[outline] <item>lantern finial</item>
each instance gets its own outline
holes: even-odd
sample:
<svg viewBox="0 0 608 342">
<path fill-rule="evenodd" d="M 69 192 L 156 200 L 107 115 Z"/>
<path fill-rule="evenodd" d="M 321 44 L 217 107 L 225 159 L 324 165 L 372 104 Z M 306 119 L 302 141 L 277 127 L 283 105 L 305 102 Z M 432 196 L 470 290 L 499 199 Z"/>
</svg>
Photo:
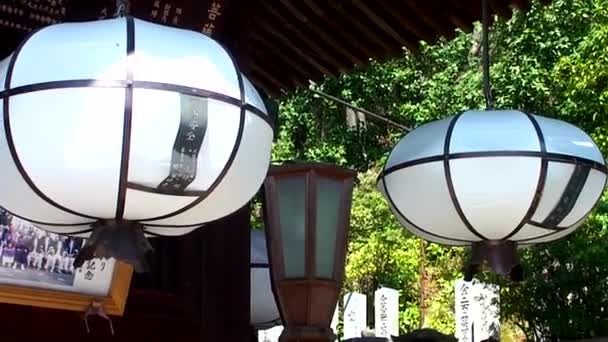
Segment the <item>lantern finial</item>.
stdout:
<svg viewBox="0 0 608 342">
<path fill-rule="evenodd" d="M 85 261 L 97 258 L 114 258 L 132 265 L 135 271 L 140 273 L 145 272 L 150 270 L 150 258 L 153 252 L 153 248 L 145 237 L 143 225 L 132 221 L 122 221 L 108 220 L 96 222 L 93 226 L 93 230 L 84 247 L 75 259 L 74 264 L 75 269 L 81 267 Z"/>
<path fill-rule="evenodd" d="M 470 260 L 465 271 L 465 280 L 469 281 L 473 279 L 474 274 L 480 271 L 482 266 L 486 263 L 494 273 L 499 274 L 504 276 L 509 275 L 512 280 L 517 281 L 523 280 L 520 270 L 521 268 L 516 243 L 512 241 L 480 241 L 472 244 Z"/>
</svg>

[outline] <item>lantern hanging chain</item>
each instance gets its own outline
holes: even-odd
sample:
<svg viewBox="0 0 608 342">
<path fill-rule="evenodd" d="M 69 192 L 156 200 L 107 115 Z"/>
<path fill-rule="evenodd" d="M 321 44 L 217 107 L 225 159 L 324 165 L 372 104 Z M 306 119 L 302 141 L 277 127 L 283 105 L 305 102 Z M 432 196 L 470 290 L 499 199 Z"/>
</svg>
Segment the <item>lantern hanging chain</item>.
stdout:
<svg viewBox="0 0 608 342">
<path fill-rule="evenodd" d="M 489 33 L 489 24 L 490 18 L 488 6 L 488 0 L 481 0 L 482 4 L 482 44 L 483 48 L 482 55 L 483 83 L 484 93 L 486 105 L 486 110 L 492 110 L 493 108 L 492 87 L 491 89 L 490 70 Z"/>
<path fill-rule="evenodd" d="M 116 12 L 115 17 L 119 18 L 120 17 L 124 17 L 128 15 L 130 8 L 130 4 L 129 0 L 116 0 Z"/>
</svg>

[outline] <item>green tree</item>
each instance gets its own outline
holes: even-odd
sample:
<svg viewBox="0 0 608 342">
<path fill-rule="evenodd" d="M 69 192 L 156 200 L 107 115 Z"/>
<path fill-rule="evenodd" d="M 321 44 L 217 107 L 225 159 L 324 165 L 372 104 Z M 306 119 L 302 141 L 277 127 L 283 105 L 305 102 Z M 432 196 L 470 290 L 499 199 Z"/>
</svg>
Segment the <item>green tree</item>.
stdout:
<svg viewBox="0 0 608 342">
<path fill-rule="evenodd" d="M 438 328 L 447 333 L 453 330 L 453 282 L 459 275 L 464 251 L 431 244 L 426 244 L 423 277 L 425 302 L 420 304 L 420 264 L 419 241 L 398 226 L 382 198 L 374 189 L 375 178 L 389 151 L 405 133 L 391 126 L 371 121 L 356 127 L 347 127 L 345 108 L 303 89 L 281 100 L 281 130 L 274 152 L 274 159 L 304 159 L 326 161 L 352 167 L 362 172 L 353 200 L 352 231 L 347 268 L 347 288 L 369 292 L 382 285 L 397 288 L 401 291 L 402 331 L 417 328 L 421 304 L 425 310 L 425 325 Z M 608 153 L 608 0 L 553 0 L 551 5 L 545 7 L 535 4 L 527 14 L 515 12 L 511 20 L 495 22 L 491 38 L 493 91 L 496 107 L 521 109 L 562 119 L 581 127 L 591 134 L 604 153 Z M 606 333 L 606 284 L 608 263 L 603 253 L 608 250 L 608 242 L 605 237 L 607 215 L 604 201 L 580 231 L 561 241 L 527 249 L 523 252 L 522 261 L 529 278 L 519 285 L 494 280 L 502 285 L 501 312 L 531 338 L 538 337 L 583 338 Z M 430 46 L 424 43 L 416 53 L 407 53 L 394 60 L 376 62 L 335 79 L 328 79 L 313 87 L 412 127 L 468 109 L 483 108 L 478 28 L 473 34 L 458 33 L 453 39 Z"/>
</svg>

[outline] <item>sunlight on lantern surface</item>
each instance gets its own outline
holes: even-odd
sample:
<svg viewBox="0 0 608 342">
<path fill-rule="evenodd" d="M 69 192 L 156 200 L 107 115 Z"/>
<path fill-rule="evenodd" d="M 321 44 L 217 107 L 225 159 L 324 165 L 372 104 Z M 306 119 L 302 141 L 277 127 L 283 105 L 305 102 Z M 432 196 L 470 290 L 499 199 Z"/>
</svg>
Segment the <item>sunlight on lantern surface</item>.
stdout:
<svg viewBox="0 0 608 342">
<path fill-rule="evenodd" d="M 602 194 L 606 180 L 606 167 L 601 151 L 584 131 L 566 122 L 513 110 L 467 111 L 462 114 L 422 125 L 406 135 L 394 148 L 388 159 L 378 185 L 401 224 L 414 233 L 428 240 L 450 245 L 465 245 L 488 240 L 509 240 L 523 245 L 554 240 L 566 235 L 580 226 Z"/>
<path fill-rule="evenodd" d="M 185 232 L 191 228 L 171 230 L 175 226 L 196 226 L 226 216 L 244 205 L 257 191 L 267 172 L 273 135 L 264 102 L 252 84 L 242 75 L 227 51 L 215 41 L 199 33 L 172 28 L 135 19 L 118 18 L 101 21 L 51 25 L 43 29 L 24 42 L 13 65 L 9 88 L 27 87 L 8 98 L 9 131 L 1 139 L 0 157 L 5 161 L 4 173 L 3 193 L 1 205 L 24 217 L 41 222 L 45 229 L 65 233 L 82 231 L 92 220 L 119 217 L 159 226 L 150 230 L 162 234 L 173 235 Z M 183 184 L 173 184 L 174 192 L 160 186 L 181 167 L 188 173 Z M 127 56 L 128 27 L 134 28 L 133 53 Z M 0 63 L 0 74 L 5 78 L 10 59 Z M 190 192 L 211 190 L 206 197 Z M 132 80 L 132 91 L 125 87 Z M 197 161 L 184 166 L 184 160 L 192 161 Z M 125 125 L 130 133 L 124 136 Z"/>
</svg>

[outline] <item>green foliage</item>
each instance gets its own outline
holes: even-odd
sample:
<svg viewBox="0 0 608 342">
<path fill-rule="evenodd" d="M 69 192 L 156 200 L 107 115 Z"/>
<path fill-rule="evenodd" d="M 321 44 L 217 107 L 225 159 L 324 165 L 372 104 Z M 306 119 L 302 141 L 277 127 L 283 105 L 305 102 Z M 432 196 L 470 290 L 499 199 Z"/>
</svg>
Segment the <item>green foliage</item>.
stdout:
<svg viewBox="0 0 608 342">
<path fill-rule="evenodd" d="M 418 327 L 419 313 L 415 310 L 418 299 L 418 289 L 417 285 L 419 258 L 416 238 L 413 238 L 397 223 L 380 193 L 374 190 L 377 170 L 372 170 L 361 175 L 360 184 L 354 192 L 351 216 L 351 228 L 348 259 L 346 269 L 346 289 L 358 291 L 366 294 L 372 298 L 374 293 L 380 286 L 386 286 L 400 290 L 400 305 L 402 309 L 401 330 L 406 331 Z"/>
<path fill-rule="evenodd" d="M 401 295 L 401 331 L 406 332 L 420 325 L 420 305 L 424 310 L 424 324 L 447 333 L 453 332 L 453 282 L 459 277 L 464 251 L 426 243 L 422 259 L 419 240 L 400 228 L 380 195 L 374 190 L 375 178 L 392 147 L 404 133 L 395 128 L 368 118 L 366 126 L 347 128 L 345 108 L 302 89 L 281 102 L 281 131 L 273 153 L 273 159 L 304 159 L 331 162 L 356 168 L 361 174 L 353 199 L 351 232 L 346 272 L 346 288 L 371 294 L 379 285 L 400 289 Z M 608 153 L 608 0 L 554 0 L 547 8 L 536 4 L 526 15 L 516 11 L 510 21 L 497 21 L 493 27 L 491 48 L 493 92 L 496 107 L 520 109 L 565 120 L 585 129 L 596 141 L 604 153 Z M 523 252 L 522 261 L 529 278 L 519 286 L 494 280 L 502 285 L 501 304 L 502 314 L 523 331 L 528 338 L 584 338 L 608 333 L 608 288 L 608 243 L 606 232 L 608 198 L 604 198 L 601 205 L 580 231 L 559 242 L 530 248 Z M 484 108 L 481 86 L 478 28 L 473 34 L 458 33 L 454 39 L 431 46 L 423 44 L 415 54 L 406 53 L 400 58 L 380 63 L 373 61 L 366 67 L 314 86 L 323 91 L 412 127 L 468 109 Z M 426 300 L 420 304 L 420 283 Z"/>
</svg>

